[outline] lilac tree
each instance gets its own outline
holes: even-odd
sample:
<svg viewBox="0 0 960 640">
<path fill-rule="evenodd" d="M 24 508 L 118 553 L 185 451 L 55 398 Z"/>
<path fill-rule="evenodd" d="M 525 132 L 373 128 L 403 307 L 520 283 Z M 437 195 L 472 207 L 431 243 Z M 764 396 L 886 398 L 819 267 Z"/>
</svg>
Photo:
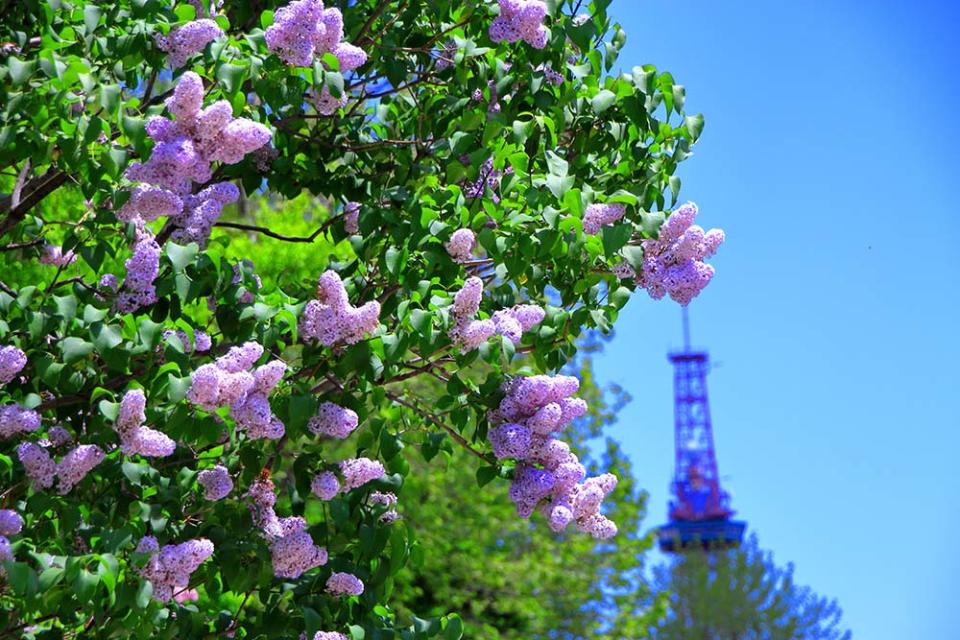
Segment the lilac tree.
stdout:
<svg viewBox="0 0 960 640">
<path fill-rule="evenodd" d="M 31 637 L 460 638 L 464 629 L 458 615 L 399 621 L 389 605 L 393 578 L 419 551 L 411 529 L 400 520 L 409 452 L 463 448 L 476 461 L 478 482 L 509 481 L 518 516 L 548 528 L 607 540 L 618 531 L 601 506 L 618 481 L 610 473 L 591 477 L 563 439 L 563 428 L 587 410 L 576 377 L 558 375 L 585 330 L 609 331 L 635 289 L 687 304 L 714 275 L 705 261 L 724 238 L 695 226 L 696 206 L 676 206 L 680 183 L 674 172 L 701 134 L 703 118 L 684 114 L 684 88 L 650 65 L 612 74 L 625 34 L 607 13 L 608 1 L 473 0 L 320 2 L 124 0 L 1 2 L 0 157 L 7 194 L 0 202 L 0 382 L 0 568 L 0 633 Z M 256 252 L 237 262 L 226 249 L 231 229 L 320 254 L 323 268 L 272 281 L 256 275 Z M 271 220 L 239 221 L 231 213 L 252 194 L 290 199 L 307 192 L 326 203 L 309 235 L 279 233 Z"/>
</svg>

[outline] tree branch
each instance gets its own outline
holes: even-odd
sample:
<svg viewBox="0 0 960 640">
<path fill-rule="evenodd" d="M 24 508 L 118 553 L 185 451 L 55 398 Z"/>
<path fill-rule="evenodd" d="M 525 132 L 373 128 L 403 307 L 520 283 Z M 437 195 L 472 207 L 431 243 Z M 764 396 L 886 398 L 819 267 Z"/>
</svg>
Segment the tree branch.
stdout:
<svg viewBox="0 0 960 640">
<path fill-rule="evenodd" d="M 311 234 L 305 237 L 291 236 L 287 236 L 273 231 L 266 227 L 230 222 L 218 222 L 213 226 L 256 232 L 283 241 L 301 243 L 311 243 L 337 218 L 334 217 L 324 223 Z"/>
<path fill-rule="evenodd" d="M 471 453 L 485 462 L 489 462 L 484 454 L 473 448 L 470 444 L 464 437 L 451 427 L 443 423 L 432 414 L 424 410 L 412 403 L 405 400 L 401 397 L 389 391 L 385 391 L 386 395 L 397 403 L 407 407 L 436 426 L 447 432 L 451 437 L 455 441 Z"/>
</svg>

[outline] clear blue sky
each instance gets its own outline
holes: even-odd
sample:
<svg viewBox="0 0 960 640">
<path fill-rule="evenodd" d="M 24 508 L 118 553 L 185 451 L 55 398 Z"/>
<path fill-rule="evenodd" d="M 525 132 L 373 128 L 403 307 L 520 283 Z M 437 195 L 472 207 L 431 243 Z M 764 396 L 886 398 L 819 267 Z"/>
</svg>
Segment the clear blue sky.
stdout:
<svg viewBox="0 0 960 640">
<path fill-rule="evenodd" d="M 956 614 L 960 592 L 960 336 L 960 261 L 958 211 L 960 128 L 960 8 L 954 2 L 896 1 L 715 2 L 672 0 L 615 0 L 611 8 L 629 36 L 618 65 L 654 63 L 687 87 L 687 111 L 705 113 L 706 126 L 695 156 L 682 167 L 683 196 L 700 204 L 700 223 L 725 228 L 727 241 L 713 261 L 718 276 L 691 306 L 693 342 L 708 348 L 716 364 L 709 381 L 721 476 L 739 514 L 780 563 L 796 562 L 798 581 L 839 600 L 855 639 L 958 638 Z M 663 522 L 672 462 L 671 369 L 664 352 L 681 344 L 680 307 L 668 301 L 654 302 L 637 295 L 617 322 L 618 334 L 598 363 L 600 377 L 622 383 L 634 397 L 614 431 L 633 459 L 640 482 L 651 494 L 649 526 Z"/>
</svg>

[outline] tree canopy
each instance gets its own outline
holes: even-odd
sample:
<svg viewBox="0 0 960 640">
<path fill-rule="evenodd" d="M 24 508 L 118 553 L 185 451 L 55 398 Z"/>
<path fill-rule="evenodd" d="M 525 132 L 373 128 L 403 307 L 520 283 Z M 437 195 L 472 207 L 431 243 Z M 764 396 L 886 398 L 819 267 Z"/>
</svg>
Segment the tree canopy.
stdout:
<svg viewBox="0 0 960 640">
<path fill-rule="evenodd" d="M 670 592 L 667 616 L 656 625 L 651 637 L 658 640 L 848 640 L 852 634 L 841 625 L 842 612 L 835 601 L 818 595 L 808 588 L 796 584 L 793 577 L 793 565 L 783 567 L 775 564 L 771 553 L 760 549 L 756 535 L 751 535 L 740 548 L 708 553 L 693 552 L 680 556 L 676 563 L 659 568 L 656 585 Z"/>
</svg>

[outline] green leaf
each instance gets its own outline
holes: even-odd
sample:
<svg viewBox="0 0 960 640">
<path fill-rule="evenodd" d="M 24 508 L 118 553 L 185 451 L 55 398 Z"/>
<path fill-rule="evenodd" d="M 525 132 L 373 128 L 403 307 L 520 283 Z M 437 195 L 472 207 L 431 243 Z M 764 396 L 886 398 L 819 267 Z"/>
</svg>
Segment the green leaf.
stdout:
<svg viewBox="0 0 960 640">
<path fill-rule="evenodd" d="M 101 8 L 91 3 L 84 6 L 84 18 L 85 32 L 92 35 L 95 31 L 99 23 L 101 15 Z"/>
<path fill-rule="evenodd" d="M 26 82 L 35 71 L 37 63 L 33 60 L 24 62 L 14 57 L 10 57 L 7 64 L 11 80 L 12 80 L 14 85 L 20 85 Z"/>
<path fill-rule="evenodd" d="M 498 473 L 498 468 L 491 466 L 479 467 L 476 473 L 476 479 L 479 487 L 483 487 L 497 477 Z"/>
<path fill-rule="evenodd" d="M 365 640 L 365 630 L 358 625 L 350 625 L 348 628 L 350 632 L 351 640 Z"/>
<path fill-rule="evenodd" d="M 38 576 L 34 570 L 28 564 L 19 562 L 14 562 L 9 565 L 7 573 L 7 579 L 16 594 L 21 597 L 29 597 L 37 593 L 39 584 Z"/>
<path fill-rule="evenodd" d="M 187 265 L 192 264 L 199 251 L 199 246 L 195 243 L 191 243 L 185 246 L 180 245 L 173 243 L 167 243 L 167 255 L 176 271 L 183 271 Z"/>
<path fill-rule="evenodd" d="M 704 118 L 702 114 L 699 114 L 685 117 L 684 125 L 686 129 L 689 133 L 692 141 L 696 142 L 701 135 L 704 125 Z"/>
<path fill-rule="evenodd" d="M 632 234 L 633 228 L 628 224 L 620 224 L 612 226 L 604 226 L 602 230 L 602 238 L 605 254 L 608 258 L 616 255 L 619 250 L 626 245 Z"/>
<path fill-rule="evenodd" d="M 176 5 L 174 12 L 179 22 L 184 22 L 196 20 L 196 10 L 194 6 L 186 3 Z"/>
<path fill-rule="evenodd" d="M 432 327 L 432 322 L 433 314 L 427 311 L 420 309 L 414 309 L 411 313 L 411 324 L 417 331 L 421 335 L 426 338 L 431 337 Z"/>
<path fill-rule="evenodd" d="M 591 105 L 594 113 L 598 114 L 602 113 L 611 107 L 616 100 L 616 95 L 611 91 L 604 89 L 597 93 L 591 100 Z"/>
<path fill-rule="evenodd" d="M 464 627 L 462 620 L 458 614 L 452 614 L 447 617 L 447 625 L 443 633 L 444 640 L 459 640 L 463 637 Z"/>
<path fill-rule="evenodd" d="M 73 591 L 81 602 L 89 601 L 93 596 L 100 581 L 99 576 L 84 569 L 79 572 L 73 583 Z"/>
<path fill-rule="evenodd" d="M 77 300 L 75 296 L 69 295 L 71 296 L 54 296 L 55 301 L 58 313 L 66 322 L 70 322 L 76 315 L 77 307 Z"/>
<path fill-rule="evenodd" d="M 93 344 L 81 338 L 75 337 L 68 337 L 60 342 L 60 350 L 62 355 L 63 361 L 67 364 L 73 363 L 86 357 L 93 352 L 94 348 Z"/>
<path fill-rule="evenodd" d="M 572 176 L 561 177 L 553 175 L 546 176 L 546 184 L 548 188 L 554 195 L 558 199 L 562 200 L 564 196 L 573 185 L 574 181 L 574 177 Z"/>
<path fill-rule="evenodd" d="M 233 94 L 241 87 L 248 68 L 247 66 L 236 65 L 231 63 L 224 63 L 217 68 L 216 73 L 216 78 L 227 94 Z"/>
<path fill-rule="evenodd" d="M 94 338 L 94 345 L 99 353 L 105 352 L 119 345 L 122 341 L 121 331 L 119 327 L 112 325 L 105 325 L 101 323 L 96 323 L 91 328 L 91 333 Z"/>
<path fill-rule="evenodd" d="M 141 609 L 145 608 L 149 605 L 153 590 L 151 583 L 146 580 L 142 580 L 136 594 L 135 603 L 137 607 Z"/>
<path fill-rule="evenodd" d="M 191 381 L 191 377 L 179 377 L 172 374 L 168 374 L 168 380 L 167 395 L 170 402 L 179 402 L 185 398 L 186 394 L 190 387 Z"/>
<path fill-rule="evenodd" d="M 119 404 L 105 399 L 99 402 L 98 406 L 102 415 L 110 421 L 116 420 L 119 412 Z"/>
<path fill-rule="evenodd" d="M 563 158 L 550 150 L 546 150 L 546 159 L 550 174 L 561 177 L 567 176 L 569 167 L 567 161 Z"/>
</svg>

